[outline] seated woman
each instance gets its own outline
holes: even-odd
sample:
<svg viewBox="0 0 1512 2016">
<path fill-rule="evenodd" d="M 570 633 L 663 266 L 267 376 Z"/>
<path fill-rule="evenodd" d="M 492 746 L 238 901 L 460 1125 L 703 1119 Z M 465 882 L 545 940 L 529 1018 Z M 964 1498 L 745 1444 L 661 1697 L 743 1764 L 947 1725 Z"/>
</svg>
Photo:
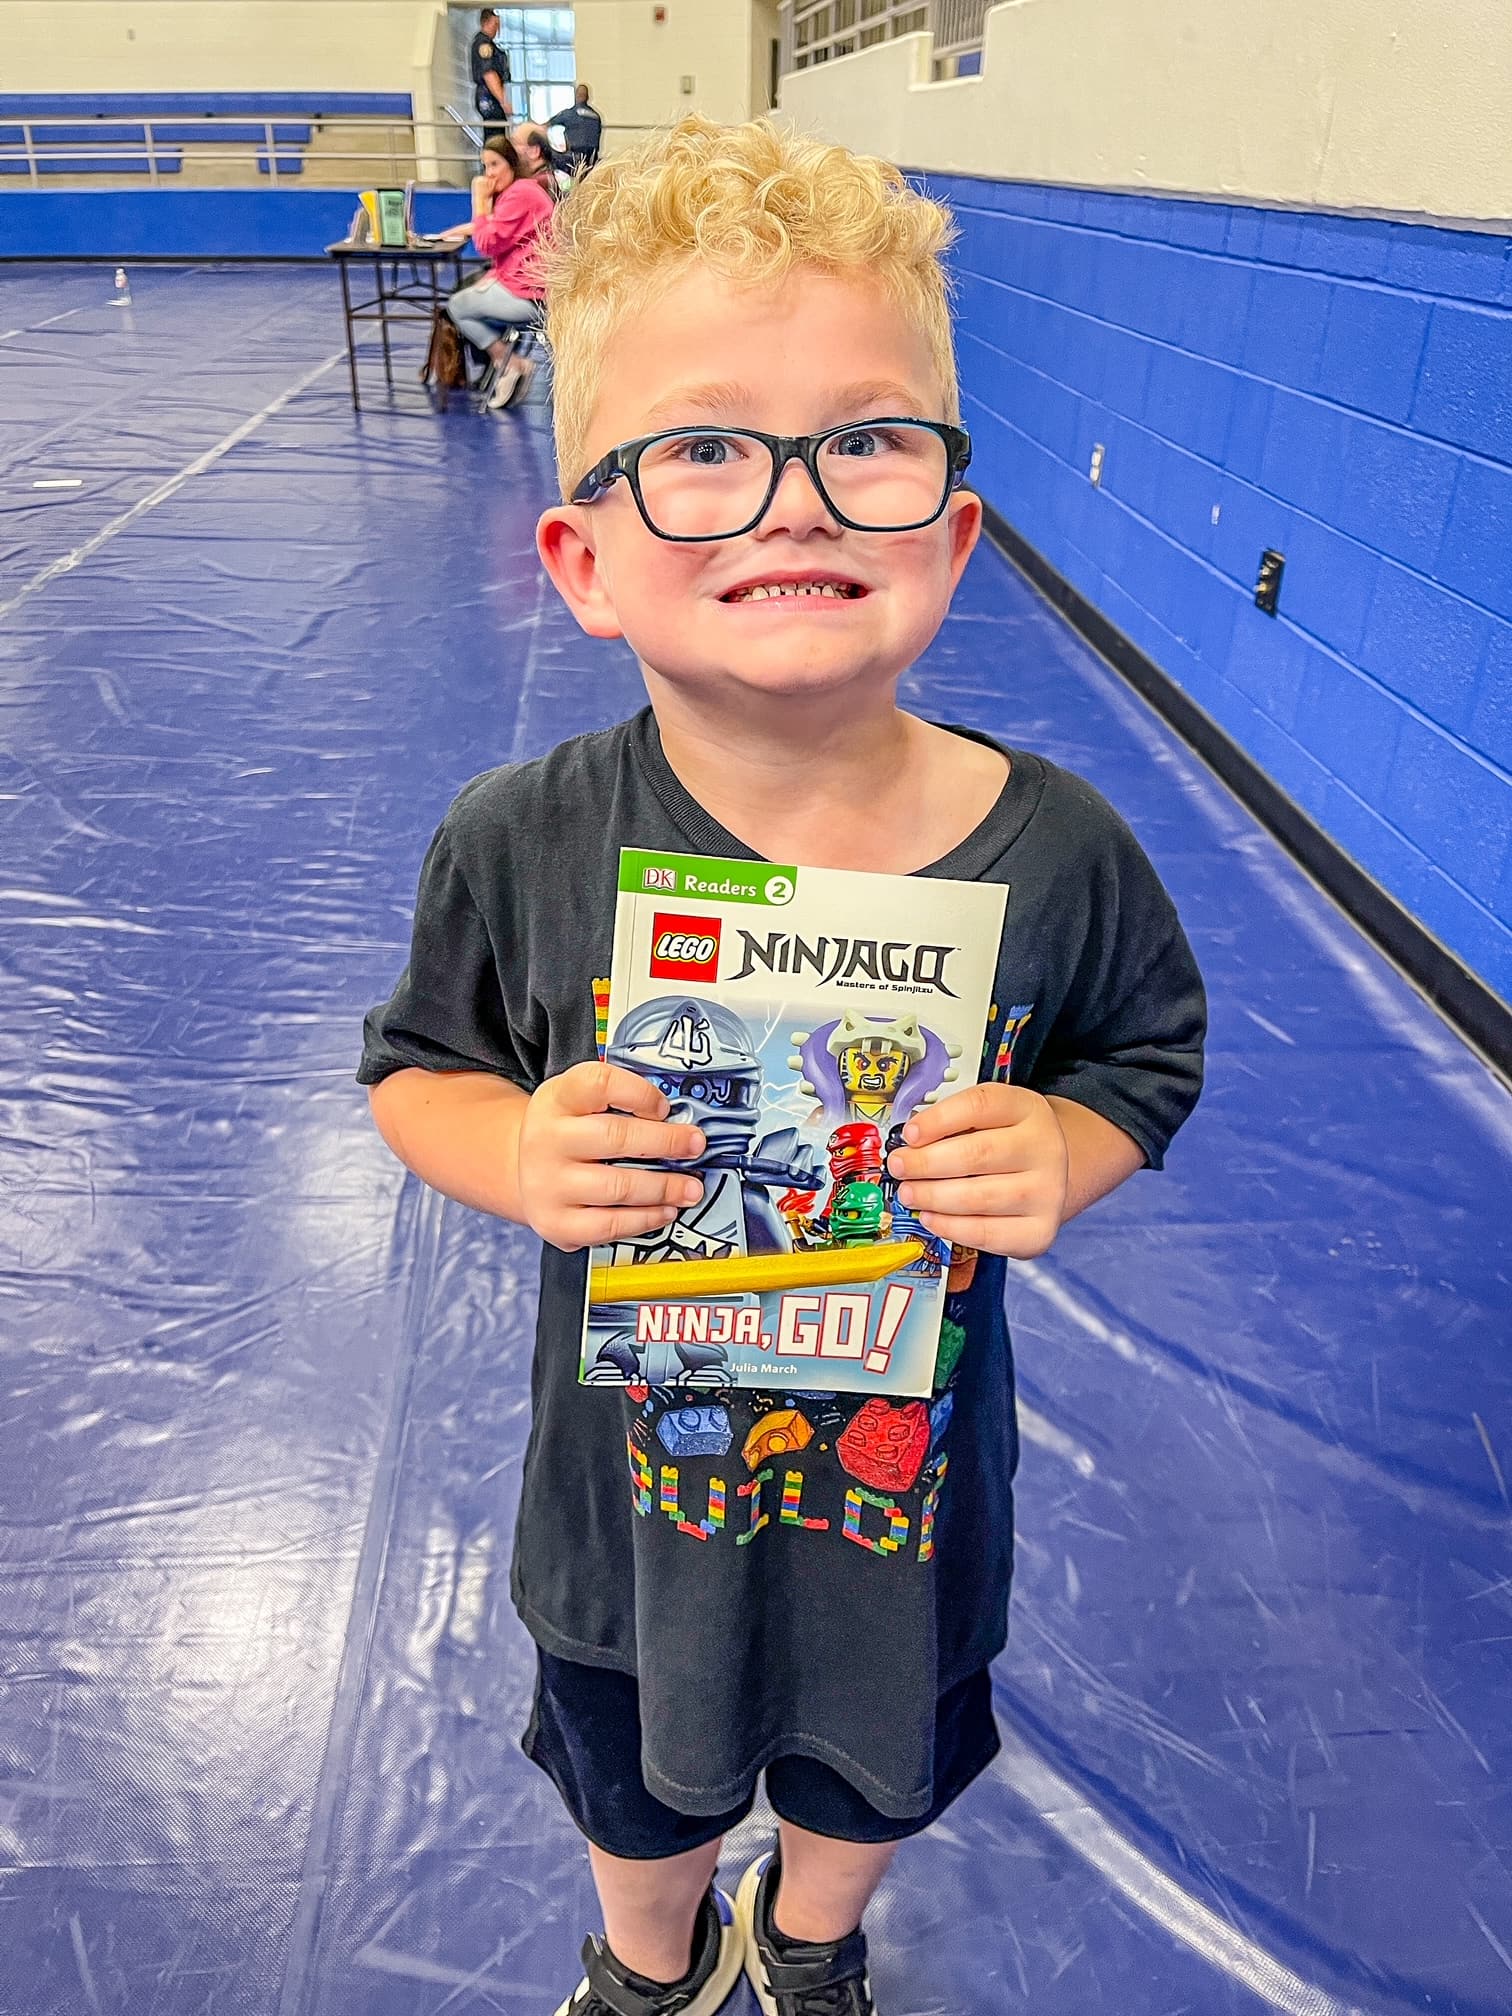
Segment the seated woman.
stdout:
<svg viewBox="0 0 1512 2016">
<path fill-rule="evenodd" d="M 473 223 L 444 235 L 459 242 L 469 235 L 476 250 L 492 261 L 490 272 L 453 294 L 446 309 L 462 336 L 492 357 L 498 372 L 487 403 L 495 411 L 509 405 L 523 390 L 535 368 L 533 361 L 514 350 L 501 331 L 522 329 L 535 321 L 543 292 L 532 270 L 538 239 L 552 212 L 551 199 L 534 183 L 521 175 L 518 157 L 509 140 L 492 137 L 482 150 L 483 173 L 473 179 Z"/>
</svg>

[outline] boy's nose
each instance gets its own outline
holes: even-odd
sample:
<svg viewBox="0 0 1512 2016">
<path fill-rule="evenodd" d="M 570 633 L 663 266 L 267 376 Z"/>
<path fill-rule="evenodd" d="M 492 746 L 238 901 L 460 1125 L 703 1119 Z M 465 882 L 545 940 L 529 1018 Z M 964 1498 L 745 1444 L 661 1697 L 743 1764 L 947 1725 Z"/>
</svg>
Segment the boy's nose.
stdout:
<svg viewBox="0 0 1512 2016">
<path fill-rule="evenodd" d="M 804 532 L 822 528 L 841 530 L 806 466 L 795 457 L 782 470 L 775 493 L 758 527 L 758 531 Z"/>
</svg>

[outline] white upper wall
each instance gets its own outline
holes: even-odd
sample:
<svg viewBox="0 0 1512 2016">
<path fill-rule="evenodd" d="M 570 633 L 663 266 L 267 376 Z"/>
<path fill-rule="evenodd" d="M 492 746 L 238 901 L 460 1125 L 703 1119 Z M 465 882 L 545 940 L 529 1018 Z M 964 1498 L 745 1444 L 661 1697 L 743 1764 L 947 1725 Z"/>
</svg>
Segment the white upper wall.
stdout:
<svg viewBox="0 0 1512 2016">
<path fill-rule="evenodd" d="M 930 37 L 915 35 L 785 77 L 781 106 L 806 130 L 910 167 L 1101 189 L 1187 193 L 1284 206 L 1360 211 L 1484 225 L 1512 223 L 1512 6 L 1505 0 L 1273 0 L 1262 7 L 1215 4 L 1215 0 L 1010 0 L 988 14 L 981 77 L 934 83 Z"/>
<path fill-rule="evenodd" d="M 622 130 L 661 125 L 694 110 L 718 120 L 735 122 L 752 116 L 756 42 L 771 30 L 772 8 L 762 0 L 666 0 L 666 20 L 655 22 L 653 0 L 575 0 L 575 46 L 579 76 L 592 85 L 595 104 L 607 122 L 611 146 L 634 136 Z M 767 109 L 764 89 L 753 109 Z"/>
<path fill-rule="evenodd" d="M 443 0 L 0 0 L 0 90 L 12 93 L 73 92 L 305 91 L 408 92 L 428 97 L 432 44 Z"/>
</svg>

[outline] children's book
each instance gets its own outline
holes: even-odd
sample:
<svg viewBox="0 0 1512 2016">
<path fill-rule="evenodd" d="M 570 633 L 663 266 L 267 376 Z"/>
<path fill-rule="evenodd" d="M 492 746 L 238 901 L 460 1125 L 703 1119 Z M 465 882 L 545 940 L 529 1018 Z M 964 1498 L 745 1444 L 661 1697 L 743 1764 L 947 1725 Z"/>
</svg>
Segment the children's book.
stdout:
<svg viewBox="0 0 1512 2016">
<path fill-rule="evenodd" d="M 911 1114 L 978 1079 L 1008 891 L 1003 886 L 624 850 L 621 854 L 611 982 L 597 990 L 602 1055 L 662 1089 L 673 1120 L 698 1126 L 707 1146 L 696 1164 L 667 1164 L 703 1179 L 703 1196 L 663 1229 L 592 1251 L 579 1376 L 589 1385 L 929 1395 L 932 1388 L 950 1253 L 901 1201 L 886 1162 Z"/>
</svg>

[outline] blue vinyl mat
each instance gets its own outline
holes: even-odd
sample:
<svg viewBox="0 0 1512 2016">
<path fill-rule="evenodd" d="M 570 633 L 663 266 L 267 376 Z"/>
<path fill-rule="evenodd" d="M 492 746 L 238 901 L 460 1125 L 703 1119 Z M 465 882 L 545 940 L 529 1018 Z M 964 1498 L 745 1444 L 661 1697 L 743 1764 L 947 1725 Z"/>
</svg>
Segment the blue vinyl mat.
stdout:
<svg viewBox="0 0 1512 2016">
<path fill-rule="evenodd" d="M 552 478 L 545 413 L 434 415 L 402 358 L 403 397 L 352 416 L 332 273 L 143 269 L 118 309 L 109 270 L 0 267 L 0 1825 L 0 2008 L 9 2016 L 546 2016 L 572 1985 L 593 1896 L 578 1840 L 518 1748 L 533 1660 L 506 1593 L 535 1285 L 531 1237 L 427 1196 L 385 1154 L 352 1079 L 361 1014 L 399 967 L 422 844 L 465 777 L 633 710 L 638 678 L 626 650 L 584 639 L 541 580 L 531 530 Z M 1026 1438 L 1013 1640 L 996 1673 L 1005 1754 L 934 1833 L 905 1847 L 871 1921 L 880 2016 L 1506 2015 L 1512 1976 L 1512 1099 L 1227 795 L 993 551 L 984 549 L 905 699 L 1081 769 L 1127 814 L 1175 893 L 1213 993 L 1210 1090 L 1161 1177 L 1140 1177 L 1011 1279 Z M 730 1876 L 763 1839 L 755 1819 L 730 1844 Z"/>
</svg>

